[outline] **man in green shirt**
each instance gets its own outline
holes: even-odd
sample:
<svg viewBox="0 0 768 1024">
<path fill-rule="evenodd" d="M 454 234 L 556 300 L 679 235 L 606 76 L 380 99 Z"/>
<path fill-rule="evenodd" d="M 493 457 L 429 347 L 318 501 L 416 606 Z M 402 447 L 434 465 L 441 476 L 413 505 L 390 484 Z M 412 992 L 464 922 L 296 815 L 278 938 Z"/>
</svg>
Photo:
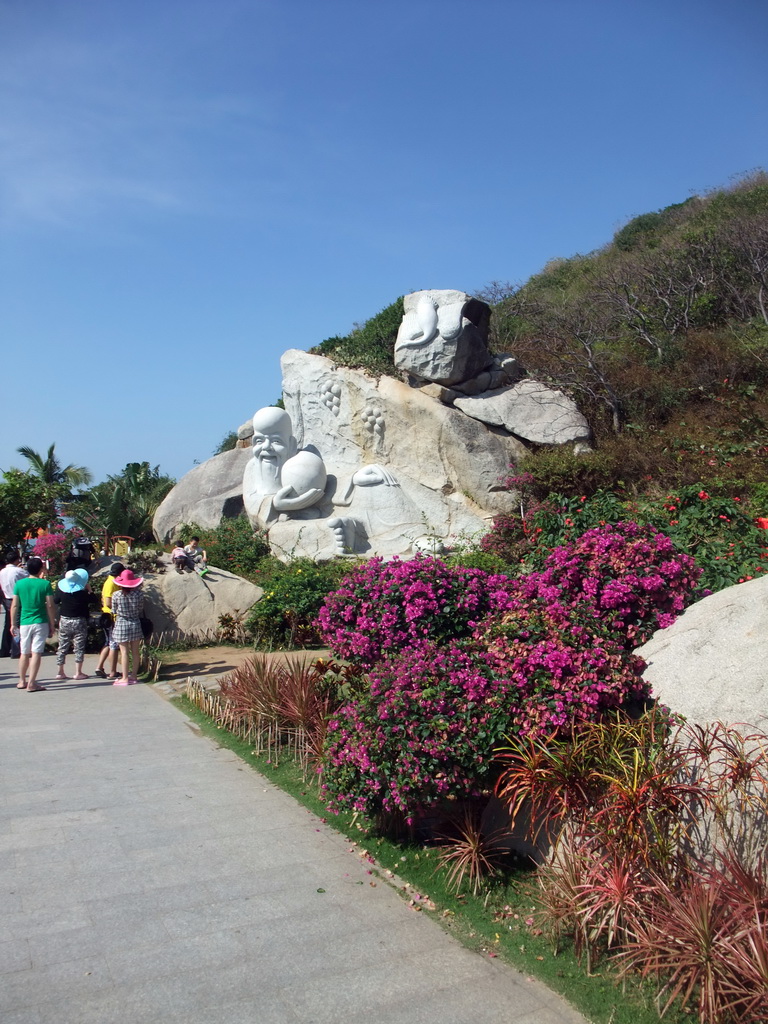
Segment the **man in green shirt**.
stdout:
<svg viewBox="0 0 768 1024">
<path fill-rule="evenodd" d="M 53 591 L 49 582 L 41 578 L 43 563 L 40 558 L 33 556 L 28 560 L 27 569 L 29 576 L 16 582 L 12 601 L 11 614 L 14 636 L 20 635 L 21 653 L 19 665 L 19 682 L 16 687 L 33 693 L 47 689 L 35 684 L 45 646 L 45 640 L 54 634 L 55 627 Z"/>
</svg>

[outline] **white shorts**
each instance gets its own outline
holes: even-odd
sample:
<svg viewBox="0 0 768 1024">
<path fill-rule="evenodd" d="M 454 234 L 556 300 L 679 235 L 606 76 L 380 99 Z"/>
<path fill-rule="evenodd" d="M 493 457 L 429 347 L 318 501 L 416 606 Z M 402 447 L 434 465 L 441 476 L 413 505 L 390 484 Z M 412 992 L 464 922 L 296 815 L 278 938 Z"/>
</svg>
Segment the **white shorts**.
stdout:
<svg viewBox="0 0 768 1024">
<path fill-rule="evenodd" d="M 22 655 L 29 655 L 30 653 L 41 654 L 45 652 L 45 642 L 49 636 L 49 624 L 46 622 L 23 625 L 20 626 L 20 649 Z"/>
</svg>

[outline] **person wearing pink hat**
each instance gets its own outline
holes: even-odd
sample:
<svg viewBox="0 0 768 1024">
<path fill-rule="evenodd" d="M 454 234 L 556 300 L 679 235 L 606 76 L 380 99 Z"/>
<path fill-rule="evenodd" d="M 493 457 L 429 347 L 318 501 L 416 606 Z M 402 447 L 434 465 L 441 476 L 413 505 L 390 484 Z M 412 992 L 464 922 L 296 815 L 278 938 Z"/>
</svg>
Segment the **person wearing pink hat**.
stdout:
<svg viewBox="0 0 768 1024">
<path fill-rule="evenodd" d="M 140 590 L 143 581 L 143 577 L 138 577 L 129 569 L 125 569 L 114 580 L 117 589 L 112 598 L 112 611 L 115 616 L 113 631 L 113 641 L 118 643 L 121 654 L 121 667 L 122 675 L 113 682 L 114 687 L 136 684 L 139 664 L 140 646 L 143 636 L 140 619 L 143 609 L 143 596 Z M 131 657 L 131 664 L 133 675 L 129 675 L 129 650 Z"/>
</svg>

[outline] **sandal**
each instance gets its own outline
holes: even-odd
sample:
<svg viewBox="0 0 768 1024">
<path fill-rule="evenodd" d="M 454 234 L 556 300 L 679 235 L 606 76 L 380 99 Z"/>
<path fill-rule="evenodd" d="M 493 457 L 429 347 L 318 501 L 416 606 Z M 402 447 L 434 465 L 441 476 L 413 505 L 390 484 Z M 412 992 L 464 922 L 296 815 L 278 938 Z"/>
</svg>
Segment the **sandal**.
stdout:
<svg viewBox="0 0 768 1024">
<path fill-rule="evenodd" d="M 35 685 L 31 687 L 27 686 L 26 689 L 27 692 L 43 692 L 48 688 L 41 686 Z"/>
<path fill-rule="evenodd" d="M 97 668 L 94 672 L 94 676 L 105 679 L 108 678 L 106 672 L 102 669 Z"/>
</svg>

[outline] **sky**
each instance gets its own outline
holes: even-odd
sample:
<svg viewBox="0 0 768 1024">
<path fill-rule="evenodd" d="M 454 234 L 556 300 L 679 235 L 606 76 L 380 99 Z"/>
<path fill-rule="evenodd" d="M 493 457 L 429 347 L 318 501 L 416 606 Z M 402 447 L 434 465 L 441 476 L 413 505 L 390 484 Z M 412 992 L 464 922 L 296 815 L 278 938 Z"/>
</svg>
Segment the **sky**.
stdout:
<svg viewBox="0 0 768 1024">
<path fill-rule="evenodd" d="M 363 322 L 403 294 L 428 287 L 477 291 L 493 281 L 523 282 L 550 260 L 601 247 L 632 217 L 705 192 L 768 163 L 768 4 L 755 0 L 159 0 L 0 0 L 0 332 L 4 365 L 0 470 L 27 465 L 15 449 L 24 444 L 44 453 L 53 442 L 61 463 L 87 466 L 98 483 L 133 461 L 146 461 L 178 479 L 210 456 L 224 436 L 281 395 L 280 355 L 289 348 L 306 349 Z"/>
</svg>

